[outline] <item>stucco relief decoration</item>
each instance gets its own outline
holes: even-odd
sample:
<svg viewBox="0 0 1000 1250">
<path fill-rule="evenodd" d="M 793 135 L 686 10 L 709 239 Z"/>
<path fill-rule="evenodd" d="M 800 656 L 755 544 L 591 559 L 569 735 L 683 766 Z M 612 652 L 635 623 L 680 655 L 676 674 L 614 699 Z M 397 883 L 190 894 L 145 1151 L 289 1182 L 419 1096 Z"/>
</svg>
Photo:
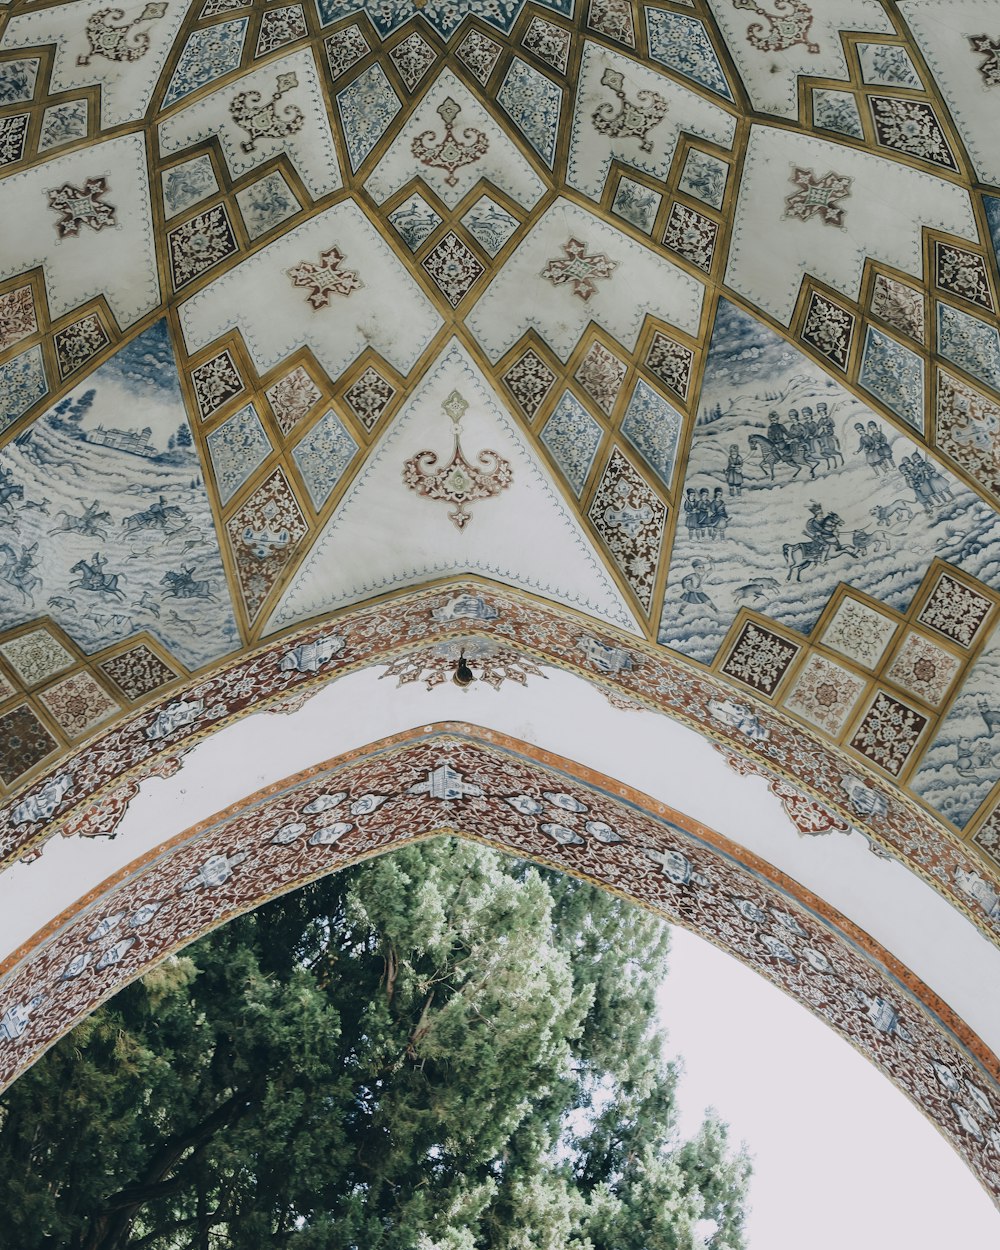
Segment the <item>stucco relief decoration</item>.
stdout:
<svg viewBox="0 0 1000 1250">
<path fill-rule="evenodd" d="M 315 311 L 329 306 L 334 295 L 346 298 L 364 285 L 359 276 L 358 272 L 340 267 L 345 258 L 344 254 L 336 245 L 320 253 L 319 263 L 304 260 L 287 272 L 294 286 L 308 288 L 307 300 Z"/>
<path fill-rule="evenodd" d="M 752 22 L 747 29 L 746 38 L 751 45 L 761 51 L 783 51 L 798 45 L 804 46 L 809 54 L 819 54 L 820 46 L 809 38 L 813 17 L 812 9 L 801 0 L 772 0 L 775 12 L 771 12 L 752 0 L 732 0 L 734 9 L 753 11 L 767 22 L 766 26 L 761 22 Z"/>
<path fill-rule="evenodd" d="M 268 101 L 264 102 L 261 92 L 254 90 L 239 93 L 230 102 L 229 109 L 234 121 L 248 134 L 249 138 L 241 143 L 241 149 L 248 154 L 256 150 L 258 138 L 280 139 L 291 135 L 301 130 L 305 121 L 304 113 L 295 104 L 284 104 L 279 111 L 278 103 L 286 94 L 298 87 L 298 78 L 293 72 L 279 74 L 276 79 L 275 90 Z"/>
<path fill-rule="evenodd" d="M 635 138 L 639 140 L 640 150 L 647 153 L 653 151 L 653 143 L 648 137 L 649 132 L 664 118 L 668 109 L 668 101 L 657 92 L 647 89 L 639 90 L 634 101 L 629 99 L 625 90 L 624 76 L 618 71 L 608 68 L 602 73 L 601 84 L 606 87 L 617 97 L 618 106 L 605 101 L 592 113 L 592 121 L 596 131 L 618 138 Z"/>
<path fill-rule="evenodd" d="M 751 762 L 721 747 L 719 749 L 730 768 L 740 776 L 759 776 L 765 780 L 771 793 L 779 800 L 785 813 L 800 834 L 804 836 L 818 836 L 833 833 L 847 833 L 851 831 L 850 825 L 821 804 L 804 794 L 782 778 L 775 776 Z"/>
<path fill-rule="evenodd" d="M 983 34 L 968 37 L 970 47 L 972 52 L 982 55 L 983 59 L 977 67 L 986 87 L 1000 86 L 1000 36 L 994 37 Z"/>
<path fill-rule="evenodd" d="M 458 662 L 463 657 L 476 679 L 498 691 L 507 680 L 526 686 L 530 677 L 548 678 L 539 665 L 528 655 L 504 643 L 480 638 L 463 639 L 458 638 L 397 657 L 387 666 L 379 678 L 396 677 L 398 687 L 421 680 L 428 691 L 453 679 Z"/>
<path fill-rule="evenodd" d="M 167 9 L 167 4 L 158 0 L 147 4 L 139 16 L 123 24 L 124 10 L 114 7 L 97 11 L 87 21 L 85 32 L 90 48 L 89 53 L 79 55 L 76 62 L 80 66 L 87 66 L 93 56 L 100 56 L 114 62 L 134 62 L 146 55 L 150 46 L 149 34 L 144 30 L 138 29 L 141 24 L 157 20 L 163 17 Z"/>
<path fill-rule="evenodd" d="M 54 226 L 60 238 L 79 236 L 81 229 L 85 225 L 96 232 L 117 225 L 116 208 L 104 201 L 103 197 L 110 189 L 106 175 L 86 179 L 81 189 L 67 182 L 60 187 L 47 192 L 49 208 L 60 215 Z"/>
<path fill-rule="evenodd" d="M 590 253 L 586 242 L 571 237 L 561 246 L 565 256 L 550 259 L 540 275 L 555 286 L 569 285 L 573 294 L 585 302 L 589 301 L 598 289 L 598 281 L 611 279 L 619 263 L 603 253 Z"/>
<path fill-rule="evenodd" d="M 815 176 L 813 171 L 793 164 L 790 180 L 797 189 L 785 199 L 785 217 L 808 221 L 816 216 L 825 224 L 842 228 L 846 211 L 841 201 L 849 197 L 853 179 L 830 170 L 821 177 Z"/>
<path fill-rule="evenodd" d="M 496 452 L 484 449 L 477 454 L 475 466 L 468 460 L 462 450 L 460 439 L 461 421 L 469 405 L 461 394 L 453 390 L 441 406 L 454 426 L 454 445 L 452 457 L 446 465 L 435 470 L 439 456 L 433 451 L 424 449 L 405 463 L 402 476 L 403 484 L 418 495 L 433 500 L 441 500 L 453 505 L 448 515 L 458 529 L 462 530 L 473 517 L 468 508 L 474 501 L 496 497 L 512 483 L 513 473 L 510 462 Z"/>
<path fill-rule="evenodd" d="M 450 187 L 456 186 L 458 182 L 456 171 L 464 166 L 474 164 L 486 154 L 489 148 L 489 140 L 483 132 L 473 127 L 463 127 L 460 137 L 455 133 L 455 124 L 461 112 L 461 108 L 449 95 L 436 110 L 444 124 L 444 133 L 439 141 L 434 130 L 425 130 L 414 139 L 411 146 L 412 154 L 425 166 L 446 171 L 445 183 Z"/>
</svg>

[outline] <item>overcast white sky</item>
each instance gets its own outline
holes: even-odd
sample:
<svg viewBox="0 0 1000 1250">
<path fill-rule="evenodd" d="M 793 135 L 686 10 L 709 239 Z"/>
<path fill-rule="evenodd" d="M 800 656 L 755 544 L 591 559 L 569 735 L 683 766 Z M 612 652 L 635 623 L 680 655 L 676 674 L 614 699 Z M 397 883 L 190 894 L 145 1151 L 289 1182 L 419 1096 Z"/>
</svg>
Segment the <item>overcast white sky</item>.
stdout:
<svg viewBox="0 0 1000 1250">
<path fill-rule="evenodd" d="M 706 1106 L 714 1106 L 732 1127 L 734 1140 L 746 1140 L 757 1160 L 751 1188 L 750 1247 L 755 1250 L 975 1250 L 1000 1247 L 1000 1213 L 945 1139 L 885 1077 L 810 1013 L 731 957 L 685 931 L 674 927 L 669 978 L 660 992 L 661 1013 L 670 1033 L 669 1054 L 683 1056 L 685 1071 L 679 1091 L 683 1133 L 693 1133 Z"/>
</svg>

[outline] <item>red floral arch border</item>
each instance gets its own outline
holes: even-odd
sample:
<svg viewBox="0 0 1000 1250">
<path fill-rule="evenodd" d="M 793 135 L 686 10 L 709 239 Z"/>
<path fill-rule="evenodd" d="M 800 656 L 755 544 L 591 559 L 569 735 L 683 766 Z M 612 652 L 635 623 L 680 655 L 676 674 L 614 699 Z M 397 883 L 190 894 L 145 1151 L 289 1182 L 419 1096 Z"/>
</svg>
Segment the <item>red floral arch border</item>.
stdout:
<svg viewBox="0 0 1000 1250">
<path fill-rule="evenodd" d="M 0 1087 L 17 1078 L 44 1050 L 104 1000 L 172 952 L 243 911 L 326 873 L 420 838 L 453 832 L 573 873 L 662 913 L 736 956 L 825 1020 L 882 1071 L 940 1128 L 1000 1206 L 1000 1062 L 947 1006 L 865 933 L 774 868 L 691 819 L 609 778 L 526 744 L 470 725 L 445 724 L 378 741 L 263 789 L 131 863 L 25 944 L 0 970 Z"/>
</svg>

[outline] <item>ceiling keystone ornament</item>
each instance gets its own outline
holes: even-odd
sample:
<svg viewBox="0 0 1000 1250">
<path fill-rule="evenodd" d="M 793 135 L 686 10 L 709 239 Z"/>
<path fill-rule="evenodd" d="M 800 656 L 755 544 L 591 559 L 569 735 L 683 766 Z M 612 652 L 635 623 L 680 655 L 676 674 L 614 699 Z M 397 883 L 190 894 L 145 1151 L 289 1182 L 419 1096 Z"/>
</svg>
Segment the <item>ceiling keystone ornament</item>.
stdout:
<svg viewBox="0 0 1000 1250">
<path fill-rule="evenodd" d="M 319 254 L 319 262 L 303 261 L 287 271 L 295 286 L 308 288 L 307 300 L 315 311 L 329 306 L 333 295 L 338 295 L 346 298 L 364 286 L 357 272 L 340 268 L 345 256 L 336 245 Z"/>
<path fill-rule="evenodd" d="M 852 179 L 831 171 L 819 178 L 815 176 L 812 169 L 805 169 L 793 165 L 790 180 L 798 189 L 785 199 L 785 216 L 805 221 L 817 216 L 824 224 L 842 227 L 844 223 L 845 210 L 839 202 L 850 195 Z"/>
<path fill-rule="evenodd" d="M 95 232 L 117 224 L 115 207 L 103 201 L 103 197 L 109 189 L 108 180 L 103 176 L 87 178 L 81 188 L 68 183 L 48 192 L 48 207 L 61 215 L 55 225 L 60 238 L 74 237 L 80 234 L 81 228 L 85 225 Z"/>
<path fill-rule="evenodd" d="M 621 72 L 606 68 L 600 80 L 602 85 L 609 88 L 619 101 L 618 111 L 612 103 L 604 102 L 591 114 L 595 129 L 616 138 L 632 137 L 640 140 L 640 149 L 644 152 L 652 152 L 653 144 L 648 137 L 648 132 L 663 119 L 668 109 L 668 102 L 661 94 L 648 89 L 639 90 L 634 102 L 629 99 L 624 89 L 624 77 Z"/>
<path fill-rule="evenodd" d="M 565 256 L 550 259 L 540 275 L 557 287 L 569 283 L 574 294 L 586 303 L 596 293 L 598 280 L 611 279 L 618 264 L 603 253 L 588 254 L 588 244 L 571 236 L 562 247 Z"/>
<path fill-rule="evenodd" d="M 99 10 L 88 19 L 85 30 L 86 37 L 90 46 L 90 52 L 77 56 L 77 66 L 88 66 L 92 56 L 100 56 L 114 62 L 133 62 L 139 60 L 149 51 L 150 38 L 148 33 L 137 29 L 141 24 L 162 18 L 167 10 L 167 4 L 158 0 L 147 4 L 139 16 L 128 22 L 122 23 L 125 14 L 123 9 L 115 7 Z"/>
<path fill-rule="evenodd" d="M 262 103 L 262 93 L 255 90 L 238 93 L 230 103 L 230 112 L 234 120 L 249 136 L 248 140 L 241 142 L 242 151 L 248 154 L 256 150 L 257 140 L 261 138 L 284 138 L 301 130 L 306 119 L 300 108 L 293 104 L 287 104 L 279 111 L 276 106 L 285 94 L 298 86 L 298 79 L 295 73 L 290 72 L 277 75 L 274 93 L 268 102 Z"/>
<path fill-rule="evenodd" d="M 462 109 L 449 95 L 436 110 L 444 123 L 445 129 L 443 137 L 438 142 L 434 130 L 426 130 L 414 139 L 411 146 L 412 154 L 423 164 L 431 168 L 439 168 L 446 172 L 445 183 L 451 187 L 457 186 L 456 171 L 461 167 L 475 163 L 485 155 L 489 148 L 489 140 L 482 131 L 468 126 L 461 131 L 461 139 L 455 135 L 454 125 Z"/>
<path fill-rule="evenodd" d="M 430 450 L 421 451 L 405 463 L 403 470 L 403 484 L 417 494 L 430 499 L 444 501 L 454 505 L 448 515 L 460 532 L 473 517 L 467 508 L 472 502 L 497 496 L 510 485 L 513 479 L 512 466 L 508 460 L 494 451 L 484 449 L 476 455 L 477 465 L 473 465 L 464 455 L 460 441 L 460 424 L 469 404 L 457 390 L 453 390 L 441 406 L 454 426 L 454 448 L 451 460 L 440 469 L 433 469 L 438 462 L 438 455 Z"/>
</svg>

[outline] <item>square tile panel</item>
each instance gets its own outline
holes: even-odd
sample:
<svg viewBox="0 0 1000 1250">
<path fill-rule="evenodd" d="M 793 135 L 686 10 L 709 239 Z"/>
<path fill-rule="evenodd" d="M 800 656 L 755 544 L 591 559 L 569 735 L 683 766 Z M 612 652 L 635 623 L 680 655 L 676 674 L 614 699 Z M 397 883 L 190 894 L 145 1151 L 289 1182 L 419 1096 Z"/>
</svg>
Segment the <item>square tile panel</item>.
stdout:
<svg viewBox="0 0 1000 1250">
<path fill-rule="evenodd" d="M 925 312 L 924 295 L 917 289 L 879 273 L 875 278 L 870 304 L 871 312 L 895 329 L 923 344 L 926 338 L 924 320 Z"/>
<path fill-rule="evenodd" d="M 834 737 L 838 736 L 853 713 L 866 687 L 865 679 L 819 653 L 812 653 L 794 679 L 782 703 L 785 708 Z"/>
<path fill-rule="evenodd" d="M 678 185 L 681 190 L 716 209 L 721 209 L 730 167 L 727 163 L 713 156 L 693 148 L 687 156 L 682 174 Z"/>
<path fill-rule="evenodd" d="M 283 433 L 287 435 L 312 409 L 321 398 L 321 392 L 303 366 L 297 366 L 269 387 L 265 393 L 271 408 Z"/>
<path fill-rule="evenodd" d="M 424 268 L 453 308 L 461 302 L 484 272 L 483 266 L 462 240 L 453 232 L 449 232 L 435 245 L 421 263 Z"/>
<path fill-rule="evenodd" d="M 361 422 L 367 431 L 371 431 L 396 394 L 395 387 L 372 366 L 368 366 L 361 375 L 344 393 L 344 400 L 351 411 Z"/>
<path fill-rule="evenodd" d="M 897 627 L 893 619 L 858 600 L 846 595 L 839 605 L 834 615 L 824 629 L 819 641 L 831 649 L 836 651 L 866 668 L 875 668 L 885 653 Z"/>
<path fill-rule="evenodd" d="M 577 496 L 581 494 L 603 436 L 602 428 L 571 392 L 566 391 L 542 429 L 541 439 L 566 477 Z"/>
<path fill-rule="evenodd" d="M 442 221 L 441 217 L 420 195 L 415 193 L 390 213 L 388 218 L 411 251 L 416 251 Z"/>
<path fill-rule="evenodd" d="M 92 676 L 88 671 L 83 670 L 63 679 L 42 692 L 39 697 L 63 732 L 71 739 L 79 737 L 95 726 L 106 720 L 119 710 L 119 705 Z"/>
<path fill-rule="evenodd" d="M 15 688 L 2 672 L 0 672 L 0 702 L 1 702 L 12 696 L 16 692 Z"/>
<path fill-rule="evenodd" d="M 939 576 L 930 596 L 917 617 L 918 622 L 934 630 L 964 648 L 971 648 L 991 610 L 992 600 L 943 571 Z"/>
<path fill-rule="evenodd" d="M 191 378 L 200 415 L 203 421 L 210 417 L 244 389 L 243 381 L 229 351 L 225 351 L 192 369 Z"/>
<path fill-rule="evenodd" d="M 527 419 L 532 420 L 554 385 L 556 376 L 533 349 L 529 348 L 510 367 L 503 376 L 503 380 Z"/>
<path fill-rule="evenodd" d="M 719 226 L 711 219 L 676 201 L 671 208 L 663 238 L 664 245 L 705 272 L 711 271 Z"/>
<path fill-rule="evenodd" d="M 961 661 L 949 651 L 920 632 L 909 630 L 885 672 L 887 678 L 932 707 L 938 707 L 944 699 L 961 665 Z"/>
<path fill-rule="evenodd" d="M 594 341 L 577 368 L 574 377 L 604 413 L 610 415 L 627 371 L 627 365 L 599 342 Z"/>
<path fill-rule="evenodd" d="M 13 289 L 0 296 L 0 351 L 6 350 L 27 337 L 37 332 L 38 328 L 31 286 L 25 285 Z"/>
<path fill-rule="evenodd" d="M 532 19 L 522 40 L 522 46 L 561 73 L 566 71 L 571 42 L 570 33 L 563 28 L 536 16 Z"/>
<path fill-rule="evenodd" d="M 488 255 L 494 257 L 508 241 L 520 224 L 517 219 L 505 210 L 488 196 L 482 196 L 462 218 L 462 222 Z"/>
<path fill-rule="evenodd" d="M 236 197 L 249 237 L 254 240 L 298 212 L 300 205 L 281 173 L 276 171 L 236 193 Z"/>
<path fill-rule="evenodd" d="M 655 331 L 646 358 L 646 365 L 659 379 L 682 399 L 687 398 L 694 357 L 693 351 L 660 331 Z"/>
<path fill-rule="evenodd" d="M 74 664 L 74 656 L 45 628 L 39 628 L 0 643 L 0 651 L 26 687 L 34 686 Z"/>
<path fill-rule="evenodd" d="M 175 679 L 179 675 L 145 644 L 139 644 L 101 662 L 99 667 L 125 695 L 129 700 L 138 701 Z"/>
<path fill-rule="evenodd" d="M 937 242 L 935 246 L 935 279 L 937 286 L 946 291 L 993 312 L 993 300 L 988 281 L 985 263 L 981 256 L 954 245 Z"/>
<path fill-rule="evenodd" d="M 893 776 L 898 776 L 906 765 L 928 723 L 928 718 L 921 712 L 879 688 L 851 737 L 849 745 L 871 763 Z"/>
<path fill-rule="evenodd" d="M 763 695 L 772 696 L 794 660 L 801 650 L 801 646 L 753 621 L 745 621 L 720 667 L 723 674 Z"/>
<path fill-rule="evenodd" d="M 809 305 L 801 332 L 802 339 L 841 369 L 846 369 L 848 363 L 855 322 L 854 314 L 817 292 L 812 292 Z"/>
<path fill-rule="evenodd" d="M 647 234 L 651 234 L 662 198 L 661 194 L 628 177 L 622 177 L 619 182 L 612 206 L 612 211 L 617 215 Z"/>
<path fill-rule="evenodd" d="M 33 710 L 28 704 L 21 704 L 0 715 L 0 781 L 9 786 L 58 747 L 57 742 Z"/>
<path fill-rule="evenodd" d="M 224 205 L 218 204 L 192 218 L 168 233 L 168 243 L 173 290 L 178 290 L 216 266 L 239 249 Z"/>
</svg>

